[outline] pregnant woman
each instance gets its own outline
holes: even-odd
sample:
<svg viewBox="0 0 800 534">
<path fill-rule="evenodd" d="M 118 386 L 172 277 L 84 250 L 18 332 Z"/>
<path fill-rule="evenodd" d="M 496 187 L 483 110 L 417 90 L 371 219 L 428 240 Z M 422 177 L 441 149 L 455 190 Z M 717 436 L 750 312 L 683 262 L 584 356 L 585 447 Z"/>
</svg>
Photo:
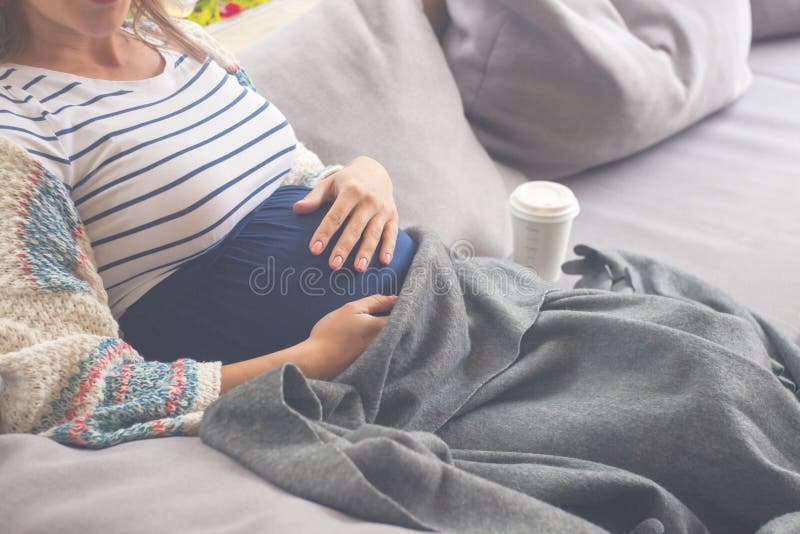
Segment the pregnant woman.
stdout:
<svg viewBox="0 0 800 534">
<path fill-rule="evenodd" d="M 361 353 L 385 323 L 413 256 L 415 244 L 399 227 L 390 178 L 380 163 L 362 156 L 346 166 L 326 167 L 296 139 L 292 127 L 276 106 L 255 91 L 243 70 L 195 24 L 180 30 L 164 12 L 160 0 L 0 0 L 0 134 L 13 142 L 4 146 L 3 163 L 29 165 L 39 187 L 34 191 L 9 179 L 2 182 L 5 215 L 25 213 L 38 227 L 22 226 L 7 256 L 4 299 L 19 300 L 7 290 L 19 284 L 36 291 L 36 302 L 21 305 L 46 307 L 43 321 L 63 326 L 58 334 L 33 335 L 40 326 L 9 315 L 3 353 L 19 349 L 11 333 L 51 343 L 28 348 L 48 362 L 37 364 L 28 380 L 49 384 L 37 413 L 2 413 L 2 430 L 45 430 L 67 419 L 49 435 L 76 444 L 102 446 L 139 436 L 192 430 L 181 414 L 197 412 L 220 393 L 286 362 L 293 362 L 311 377 L 332 378 Z M 81 301 L 71 316 L 60 297 L 87 298 L 80 291 L 95 275 L 79 274 L 80 268 L 99 273 L 111 311 L 125 332 L 121 341 L 110 317 L 86 318 L 90 307 Z M 95 418 L 112 403 L 116 417 L 104 437 L 78 430 L 93 409 Z M 5 355 L 3 365 L 33 365 L 27 355 Z M 70 280 L 59 285 L 46 270 L 56 267 Z M 96 263 L 82 262 L 87 237 Z M 132 7 L 135 23 L 122 24 Z M 53 381 L 53 367 L 62 368 L 62 375 Z M 144 402 L 152 412 L 139 417 Z M 42 203 L 54 211 L 40 214 Z M 106 328 L 88 328 L 87 320 Z"/>
<path fill-rule="evenodd" d="M 326 167 L 299 143 L 279 108 L 253 91 L 244 72 L 199 27 L 169 21 L 155 0 L 0 0 L 0 432 L 34 432 L 70 445 L 99 448 L 141 438 L 193 433 L 281 487 L 357 516 L 444 532 L 511 532 L 533 524 L 548 532 L 679 532 L 753 532 L 768 520 L 796 510 L 800 497 L 800 407 L 796 377 L 800 376 L 800 349 L 763 320 L 698 279 L 635 255 L 576 249 L 585 258 L 567 266 L 589 289 L 559 290 L 516 264 L 493 258 L 455 258 L 430 230 L 400 231 L 388 173 L 370 158 L 358 158 L 345 167 Z M 122 25 L 131 6 L 139 24 Z"/>
</svg>

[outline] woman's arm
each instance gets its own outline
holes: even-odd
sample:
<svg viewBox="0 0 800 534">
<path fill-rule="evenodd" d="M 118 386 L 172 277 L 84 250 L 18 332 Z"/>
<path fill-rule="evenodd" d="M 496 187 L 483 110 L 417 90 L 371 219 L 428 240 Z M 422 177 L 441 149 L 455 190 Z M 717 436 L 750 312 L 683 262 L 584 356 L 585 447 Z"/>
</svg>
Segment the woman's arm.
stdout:
<svg viewBox="0 0 800 534">
<path fill-rule="evenodd" d="M 0 433 L 15 432 L 38 433 L 68 444 L 97 448 L 149 437 L 195 433 L 204 409 L 220 395 L 220 362 L 203 363 L 184 358 L 168 363 L 146 361 L 118 336 L 118 327 L 108 307 L 102 283 L 91 258 L 92 254 L 86 234 L 62 180 L 49 173 L 21 147 L 0 135 L 0 335 Z"/>
<path fill-rule="evenodd" d="M 349 303 L 323 317 L 315 326 L 308 339 L 297 345 L 272 354 L 228 365 L 222 366 L 221 394 L 255 377 L 289 363 L 297 365 L 306 377 L 325 380 L 333 378 L 346 369 L 366 348 L 374 339 L 386 323 L 389 317 L 374 317 L 374 313 L 384 313 L 389 312 L 398 298 L 394 296 L 373 295 L 368 297 Z"/>
</svg>

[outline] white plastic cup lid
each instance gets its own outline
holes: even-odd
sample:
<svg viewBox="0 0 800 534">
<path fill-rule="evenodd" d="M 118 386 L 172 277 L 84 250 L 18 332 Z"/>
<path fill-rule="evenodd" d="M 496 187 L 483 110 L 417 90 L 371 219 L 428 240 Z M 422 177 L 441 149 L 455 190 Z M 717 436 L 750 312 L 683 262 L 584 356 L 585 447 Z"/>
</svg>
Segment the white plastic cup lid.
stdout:
<svg viewBox="0 0 800 534">
<path fill-rule="evenodd" d="M 561 222 L 572 219 L 578 215 L 580 210 L 578 200 L 570 189 L 562 184 L 548 181 L 532 181 L 519 185 L 511 195 L 510 202 L 512 213 L 521 218 L 541 222 Z"/>
</svg>

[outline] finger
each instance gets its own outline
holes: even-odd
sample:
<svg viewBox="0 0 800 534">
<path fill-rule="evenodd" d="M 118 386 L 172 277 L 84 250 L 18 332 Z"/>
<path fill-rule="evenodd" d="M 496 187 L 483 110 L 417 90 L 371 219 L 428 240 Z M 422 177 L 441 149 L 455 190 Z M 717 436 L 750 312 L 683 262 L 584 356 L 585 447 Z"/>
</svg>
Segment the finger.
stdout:
<svg viewBox="0 0 800 534">
<path fill-rule="evenodd" d="M 316 186 L 302 199 L 294 203 L 293 208 L 293 212 L 301 214 L 307 214 L 316 211 L 325 202 L 331 199 L 333 192 L 333 180 L 324 180 Z"/>
<path fill-rule="evenodd" d="M 361 244 L 355 258 L 354 265 L 357 271 L 364 272 L 369 264 L 377 246 L 381 239 L 385 224 L 383 220 L 375 216 L 369 223 L 363 233 Z"/>
<path fill-rule="evenodd" d="M 388 295 L 376 294 L 351 302 L 350 304 L 353 309 L 357 313 L 367 314 L 384 313 L 391 311 L 398 298 L 396 295 Z"/>
<path fill-rule="evenodd" d="M 393 218 L 384 226 L 382 247 L 379 256 L 380 261 L 385 265 L 389 265 L 392 260 L 396 244 L 398 233 L 398 223 L 396 218 Z"/>
<path fill-rule="evenodd" d="M 382 330 L 384 326 L 388 323 L 389 317 L 385 316 L 376 317 L 370 316 L 366 319 L 368 319 L 373 329 L 373 332 L 376 334 Z"/>
<path fill-rule="evenodd" d="M 329 264 L 331 268 L 335 270 L 340 268 L 356 244 L 361 238 L 365 229 L 375 214 L 375 210 L 362 204 L 352 213 L 348 222 L 335 245 L 330 255 Z"/>
<path fill-rule="evenodd" d="M 343 194 L 338 196 L 326 214 L 312 237 L 309 245 L 311 252 L 315 255 L 320 255 L 328 245 L 331 238 L 338 230 L 350 214 L 357 203 L 357 197 L 353 195 Z"/>
</svg>

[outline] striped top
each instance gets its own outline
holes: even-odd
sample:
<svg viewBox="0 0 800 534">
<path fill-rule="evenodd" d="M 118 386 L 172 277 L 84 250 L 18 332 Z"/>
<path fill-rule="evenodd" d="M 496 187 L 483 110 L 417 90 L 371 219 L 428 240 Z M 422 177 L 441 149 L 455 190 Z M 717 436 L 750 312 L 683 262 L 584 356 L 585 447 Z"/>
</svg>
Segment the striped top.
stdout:
<svg viewBox="0 0 800 534">
<path fill-rule="evenodd" d="M 88 234 L 113 313 L 117 318 L 139 297 L 182 265 L 222 240 L 239 221 L 275 191 L 291 168 L 297 143 L 293 130 L 280 110 L 209 58 L 203 64 L 172 50 L 158 48 L 166 63 L 163 73 L 148 79 L 132 81 L 106 81 L 9 63 L 0 64 L 0 133 L 24 147 L 67 186 Z"/>
</svg>

